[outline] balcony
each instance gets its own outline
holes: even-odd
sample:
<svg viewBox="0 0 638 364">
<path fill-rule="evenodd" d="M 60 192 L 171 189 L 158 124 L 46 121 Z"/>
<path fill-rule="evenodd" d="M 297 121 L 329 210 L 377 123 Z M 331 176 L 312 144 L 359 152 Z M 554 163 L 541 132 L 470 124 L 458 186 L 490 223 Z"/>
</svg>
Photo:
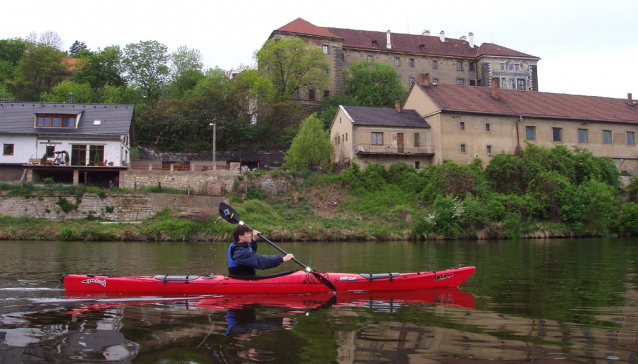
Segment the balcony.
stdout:
<svg viewBox="0 0 638 364">
<path fill-rule="evenodd" d="M 356 147 L 356 154 L 359 156 L 434 156 L 434 145 L 421 145 L 417 147 L 409 146 L 402 146 L 391 144 L 358 144 Z"/>
</svg>

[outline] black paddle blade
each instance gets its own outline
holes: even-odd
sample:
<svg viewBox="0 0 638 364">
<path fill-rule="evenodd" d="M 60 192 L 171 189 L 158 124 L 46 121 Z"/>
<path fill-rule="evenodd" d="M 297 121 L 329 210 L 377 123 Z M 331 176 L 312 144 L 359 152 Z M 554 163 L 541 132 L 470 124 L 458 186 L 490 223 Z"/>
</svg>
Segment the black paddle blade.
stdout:
<svg viewBox="0 0 638 364">
<path fill-rule="evenodd" d="M 228 222 L 235 224 L 240 222 L 240 220 L 239 216 L 235 210 L 224 202 L 222 202 L 219 206 L 219 212 L 221 217 Z"/>
<path fill-rule="evenodd" d="M 333 284 L 326 278 L 319 273 L 313 271 L 312 274 L 322 283 L 327 286 L 331 290 L 336 292 L 337 290 L 336 286 Z"/>
</svg>

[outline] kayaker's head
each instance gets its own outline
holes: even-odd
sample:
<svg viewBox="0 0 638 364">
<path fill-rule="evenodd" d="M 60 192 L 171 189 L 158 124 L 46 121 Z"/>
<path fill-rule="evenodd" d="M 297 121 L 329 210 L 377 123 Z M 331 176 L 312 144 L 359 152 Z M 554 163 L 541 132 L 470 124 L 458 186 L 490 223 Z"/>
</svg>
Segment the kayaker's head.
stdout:
<svg viewBox="0 0 638 364">
<path fill-rule="evenodd" d="M 233 236 L 235 240 L 235 242 L 250 242 L 252 238 L 252 233 L 250 229 L 245 225 L 239 225 L 234 229 L 233 234 Z"/>
</svg>

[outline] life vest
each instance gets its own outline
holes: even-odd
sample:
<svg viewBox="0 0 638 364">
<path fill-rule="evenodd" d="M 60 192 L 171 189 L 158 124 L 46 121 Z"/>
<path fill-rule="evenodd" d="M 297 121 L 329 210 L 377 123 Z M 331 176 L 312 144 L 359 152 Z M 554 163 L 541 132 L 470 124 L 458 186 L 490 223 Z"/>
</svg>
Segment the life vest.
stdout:
<svg viewBox="0 0 638 364">
<path fill-rule="evenodd" d="M 232 258 L 232 251 L 235 246 L 236 243 L 234 242 L 230 244 L 228 251 L 228 266 L 229 268 L 233 268 L 238 267 L 238 265 Z M 250 244 L 246 244 L 249 250 L 252 251 Z"/>
</svg>

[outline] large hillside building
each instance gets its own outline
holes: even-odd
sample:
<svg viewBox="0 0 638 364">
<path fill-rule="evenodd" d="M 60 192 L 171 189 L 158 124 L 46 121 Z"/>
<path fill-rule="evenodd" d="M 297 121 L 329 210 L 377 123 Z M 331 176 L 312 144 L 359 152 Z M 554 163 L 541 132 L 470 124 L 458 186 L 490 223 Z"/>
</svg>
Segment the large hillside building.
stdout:
<svg viewBox="0 0 638 364">
<path fill-rule="evenodd" d="M 403 85 L 408 88 L 415 83 L 419 74 L 429 73 L 433 83 L 444 85 L 459 85 L 491 87 L 492 80 L 496 79 L 500 88 L 529 91 L 538 91 L 538 81 L 537 64 L 540 58 L 498 45 L 490 43 L 479 45 L 474 44 L 473 34 L 456 39 L 446 37 L 443 31 L 437 36 L 431 36 L 428 30 L 420 34 L 404 34 L 388 32 L 369 31 L 316 26 L 300 18 L 271 32 L 270 38 L 277 39 L 288 37 L 297 37 L 310 44 L 321 48 L 326 55 L 329 65 L 330 85 L 328 90 L 300 91 L 299 98 L 308 99 L 310 95 L 319 95 L 317 99 L 323 97 L 342 93 L 344 85 L 343 71 L 348 68 L 349 63 L 366 60 L 374 60 L 378 62 L 395 66 Z"/>
</svg>

